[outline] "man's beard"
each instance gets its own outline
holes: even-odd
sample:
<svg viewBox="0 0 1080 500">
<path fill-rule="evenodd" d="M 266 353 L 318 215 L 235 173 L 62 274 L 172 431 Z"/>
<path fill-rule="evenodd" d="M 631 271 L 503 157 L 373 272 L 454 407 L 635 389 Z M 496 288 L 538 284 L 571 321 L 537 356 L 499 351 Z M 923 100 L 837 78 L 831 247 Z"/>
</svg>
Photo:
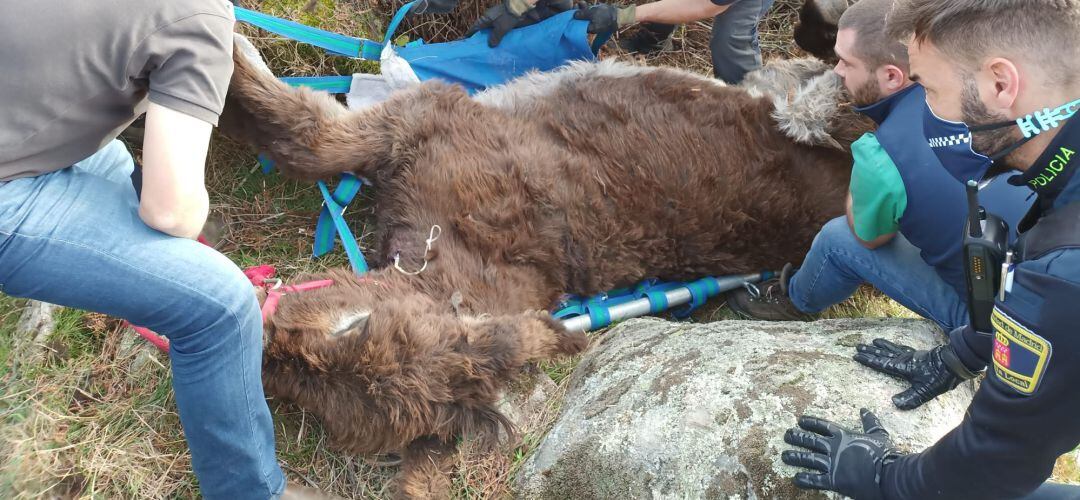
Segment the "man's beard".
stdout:
<svg viewBox="0 0 1080 500">
<path fill-rule="evenodd" d="M 865 107 L 873 104 L 881 100 L 883 96 L 875 79 L 871 78 L 860 87 L 849 91 L 849 96 L 853 104 L 857 107 Z"/>
<path fill-rule="evenodd" d="M 1007 116 L 992 114 L 980 99 L 978 88 L 973 75 L 963 75 L 964 82 L 961 96 L 962 114 L 964 123 L 971 127 L 1012 121 Z M 975 152 L 991 157 L 1007 149 L 1022 139 L 1019 129 L 1015 127 L 1006 127 L 972 133 L 972 148 Z M 1013 151 L 995 162 L 990 174 L 999 173 L 1008 169 L 1023 168 L 1017 164 L 1017 152 Z"/>
</svg>

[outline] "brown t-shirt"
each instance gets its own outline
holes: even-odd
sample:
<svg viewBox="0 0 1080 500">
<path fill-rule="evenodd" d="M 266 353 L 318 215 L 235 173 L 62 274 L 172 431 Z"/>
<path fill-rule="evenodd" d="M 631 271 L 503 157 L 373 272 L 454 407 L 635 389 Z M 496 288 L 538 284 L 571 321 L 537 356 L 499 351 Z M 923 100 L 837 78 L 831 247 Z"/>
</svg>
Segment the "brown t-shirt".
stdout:
<svg viewBox="0 0 1080 500">
<path fill-rule="evenodd" d="M 43 174 L 62 169 L 95 153 L 146 110 L 147 100 L 216 125 L 232 73 L 232 35 L 234 20 L 231 4 L 222 0 L 4 0 L 0 16 L 0 181 Z"/>
</svg>

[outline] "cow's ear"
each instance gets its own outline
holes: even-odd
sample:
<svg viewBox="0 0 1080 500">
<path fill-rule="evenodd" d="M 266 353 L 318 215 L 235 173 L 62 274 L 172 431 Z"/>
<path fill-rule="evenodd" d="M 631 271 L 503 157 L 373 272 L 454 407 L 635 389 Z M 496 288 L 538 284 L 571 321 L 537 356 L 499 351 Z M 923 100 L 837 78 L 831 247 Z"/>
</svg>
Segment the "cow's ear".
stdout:
<svg viewBox="0 0 1080 500">
<path fill-rule="evenodd" d="M 797 91 L 785 99 L 774 99 L 775 108 L 773 116 L 782 132 L 797 142 L 812 146 L 826 146 L 844 149 L 830 133 L 831 126 L 841 112 L 844 92 L 840 77 L 831 71 L 825 71 L 800 86 Z"/>
</svg>

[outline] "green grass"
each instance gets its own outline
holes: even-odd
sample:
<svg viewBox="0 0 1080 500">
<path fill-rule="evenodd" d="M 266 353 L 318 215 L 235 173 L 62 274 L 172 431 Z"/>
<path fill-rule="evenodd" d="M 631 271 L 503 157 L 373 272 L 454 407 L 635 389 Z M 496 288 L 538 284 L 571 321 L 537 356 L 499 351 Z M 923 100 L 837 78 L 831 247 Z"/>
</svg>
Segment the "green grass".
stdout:
<svg viewBox="0 0 1080 500">
<path fill-rule="evenodd" d="M 25 301 L 16 299 L 0 294 L 0 381 L 4 380 L 9 374 L 11 363 L 12 350 L 14 346 L 14 338 L 16 325 Z"/>
</svg>

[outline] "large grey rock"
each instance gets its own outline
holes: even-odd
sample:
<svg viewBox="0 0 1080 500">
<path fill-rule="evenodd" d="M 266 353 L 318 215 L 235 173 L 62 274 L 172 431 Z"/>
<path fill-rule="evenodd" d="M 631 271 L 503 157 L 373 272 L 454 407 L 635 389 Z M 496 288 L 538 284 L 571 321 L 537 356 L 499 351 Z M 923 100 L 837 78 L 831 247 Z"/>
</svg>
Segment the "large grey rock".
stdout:
<svg viewBox="0 0 1080 500">
<path fill-rule="evenodd" d="M 924 449 L 958 424 L 973 394 L 972 384 L 966 384 L 913 412 L 895 410 L 889 398 L 906 387 L 902 382 L 872 372 L 851 360 L 855 344 L 882 337 L 926 349 L 944 340 L 937 327 L 919 320 L 833 320 L 810 323 L 770 323 L 731 321 L 703 324 L 672 323 L 654 319 L 640 319 L 624 323 L 606 333 L 581 362 L 573 376 L 558 420 L 519 475 L 519 497 L 534 499 L 609 498 L 825 498 L 824 494 L 795 489 L 789 480 L 797 470 L 780 462 L 784 433 L 803 412 L 833 419 L 854 428 L 861 406 L 875 410 L 900 447 L 910 452 Z"/>
</svg>

